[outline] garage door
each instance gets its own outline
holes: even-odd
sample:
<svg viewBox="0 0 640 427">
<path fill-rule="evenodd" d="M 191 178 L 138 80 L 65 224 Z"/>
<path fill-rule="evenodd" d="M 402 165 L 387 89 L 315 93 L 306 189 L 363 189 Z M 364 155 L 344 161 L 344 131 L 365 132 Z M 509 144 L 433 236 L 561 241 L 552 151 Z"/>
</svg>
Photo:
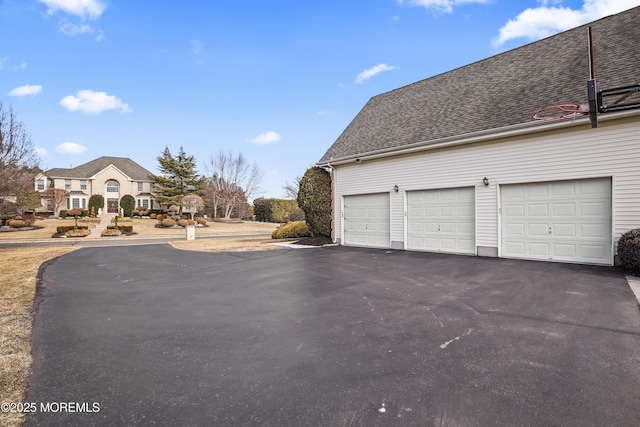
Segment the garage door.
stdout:
<svg viewBox="0 0 640 427">
<path fill-rule="evenodd" d="M 462 188 L 416 191 L 407 192 L 408 223 L 407 228 L 407 248 L 413 250 L 441 251 L 442 252 L 475 254 L 475 193 L 473 187 Z"/>
<path fill-rule="evenodd" d="M 372 194 L 348 196 L 344 196 L 344 240 L 346 245 L 388 248 L 390 245 L 390 205 L 388 193 L 381 193 L 377 194 Z"/>
<path fill-rule="evenodd" d="M 587 263 L 612 264 L 611 220 L 612 216 L 611 191 L 611 178 L 512 185 L 501 186 L 502 208 L 502 256 L 541 260 L 554 260 Z"/>
</svg>

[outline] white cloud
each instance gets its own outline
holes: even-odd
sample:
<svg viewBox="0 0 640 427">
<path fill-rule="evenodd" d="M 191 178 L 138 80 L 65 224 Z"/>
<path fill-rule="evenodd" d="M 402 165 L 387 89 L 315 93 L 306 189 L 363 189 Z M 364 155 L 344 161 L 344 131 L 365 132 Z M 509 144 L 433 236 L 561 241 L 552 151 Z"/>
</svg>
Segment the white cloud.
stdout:
<svg viewBox="0 0 640 427">
<path fill-rule="evenodd" d="M 48 155 L 48 153 L 46 149 L 39 147 L 35 146 L 37 147 L 34 147 L 34 152 L 39 156 L 44 157 Z"/>
<path fill-rule="evenodd" d="M 375 66 L 360 73 L 357 77 L 355 83 L 360 84 L 378 74 L 384 71 L 389 71 L 398 68 L 394 66 L 390 66 L 386 64 L 380 64 Z"/>
<path fill-rule="evenodd" d="M 30 95 L 34 96 L 38 94 L 42 93 L 42 86 L 38 85 L 26 85 L 18 87 L 11 90 L 7 95 L 21 98 Z"/>
<path fill-rule="evenodd" d="M 274 143 L 280 140 L 281 138 L 279 134 L 273 131 L 268 131 L 265 133 L 260 134 L 254 138 L 248 140 L 248 141 L 257 145 L 265 145 Z"/>
<path fill-rule="evenodd" d="M 12 69 L 18 71 L 22 71 L 26 70 L 27 66 L 27 63 L 25 62 L 23 62 L 19 65 L 13 66 Z"/>
<path fill-rule="evenodd" d="M 48 9 L 47 14 L 51 15 L 55 13 L 59 10 L 70 15 L 78 16 L 83 19 L 98 19 L 106 8 L 106 4 L 99 0 L 37 0 L 37 1 L 46 5 Z"/>
<path fill-rule="evenodd" d="M 80 154 L 87 150 L 87 147 L 73 142 L 66 142 L 61 144 L 56 147 L 56 152 L 63 154 Z"/>
<path fill-rule="evenodd" d="M 83 35 L 96 35 L 95 40 L 100 41 L 104 39 L 104 35 L 102 30 L 95 30 L 92 26 L 85 24 L 74 24 L 69 22 L 64 18 L 60 23 L 59 30 L 64 34 L 68 36 Z"/>
<path fill-rule="evenodd" d="M 487 3 L 488 0 L 397 0 L 400 5 L 406 4 L 409 6 L 418 6 L 423 7 L 427 9 L 431 9 L 435 10 L 439 12 L 450 13 L 453 11 L 453 7 L 463 4 L 470 3 Z"/>
<path fill-rule="evenodd" d="M 578 10 L 559 6 L 549 6 L 549 1 L 539 1 L 540 6 L 526 9 L 513 19 L 509 20 L 504 26 L 500 28 L 498 36 L 493 41 L 494 46 L 499 46 L 510 40 L 521 38 L 525 38 L 529 40 L 537 40 L 601 18 L 640 5 L 640 0 L 584 0 L 582 8 Z"/>
<path fill-rule="evenodd" d="M 123 113 L 131 112 L 132 111 L 127 104 L 122 102 L 122 100 L 114 96 L 109 95 L 105 92 L 97 92 L 90 90 L 81 90 L 77 92 L 76 96 L 71 95 L 67 96 L 60 100 L 60 104 L 68 110 L 73 112 L 77 111 L 88 114 L 98 114 L 107 110 L 119 110 Z"/>
</svg>

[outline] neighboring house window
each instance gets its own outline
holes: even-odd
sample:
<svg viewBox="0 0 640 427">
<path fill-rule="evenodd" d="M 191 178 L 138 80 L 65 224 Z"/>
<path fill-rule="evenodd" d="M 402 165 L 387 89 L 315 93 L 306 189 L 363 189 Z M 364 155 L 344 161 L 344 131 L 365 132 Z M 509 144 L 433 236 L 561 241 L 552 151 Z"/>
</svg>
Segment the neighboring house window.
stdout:
<svg viewBox="0 0 640 427">
<path fill-rule="evenodd" d="M 51 201 L 47 201 L 47 211 L 53 211 L 53 207 Z"/>
<path fill-rule="evenodd" d="M 138 199 L 137 201 L 137 205 L 135 205 L 139 207 L 142 206 L 141 203 L 141 199 Z"/>
<path fill-rule="evenodd" d="M 143 184 L 142 182 L 138 182 L 137 185 L 138 191 L 141 192 L 143 191 Z"/>
<path fill-rule="evenodd" d="M 45 184 L 43 179 L 37 181 L 37 190 L 44 190 L 45 188 Z"/>
<path fill-rule="evenodd" d="M 72 208 L 75 209 L 80 207 L 80 199 L 78 198 L 73 198 L 72 201 Z"/>
<path fill-rule="evenodd" d="M 119 192 L 119 184 L 116 182 L 112 181 L 107 183 L 107 192 Z"/>
<path fill-rule="evenodd" d="M 81 180 L 80 183 L 80 189 L 82 190 L 86 190 L 87 188 L 86 180 Z"/>
<path fill-rule="evenodd" d="M 85 198 L 80 199 L 82 200 L 82 209 L 86 209 L 87 207 L 87 199 Z"/>
<path fill-rule="evenodd" d="M 153 192 L 155 191 L 155 187 L 154 184 L 150 184 L 150 191 Z"/>
<path fill-rule="evenodd" d="M 67 179 L 65 181 L 65 190 L 70 190 L 71 188 L 71 180 Z"/>
<path fill-rule="evenodd" d="M 144 199 L 142 200 L 143 204 L 143 208 L 148 209 L 149 207 L 149 201 L 148 199 Z"/>
<path fill-rule="evenodd" d="M 150 205 L 150 209 L 154 209 L 154 205 L 153 200 L 151 200 Z"/>
</svg>

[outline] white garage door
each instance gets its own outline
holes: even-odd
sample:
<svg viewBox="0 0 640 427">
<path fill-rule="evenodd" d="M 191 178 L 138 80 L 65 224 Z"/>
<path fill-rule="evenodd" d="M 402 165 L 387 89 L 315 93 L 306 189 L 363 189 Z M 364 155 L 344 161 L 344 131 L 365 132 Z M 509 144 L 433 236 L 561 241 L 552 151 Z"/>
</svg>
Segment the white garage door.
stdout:
<svg viewBox="0 0 640 427">
<path fill-rule="evenodd" d="M 413 250 L 420 250 L 475 254 L 475 193 L 473 187 L 462 188 L 416 191 L 407 192 L 408 221 L 407 228 L 407 248 Z"/>
<path fill-rule="evenodd" d="M 373 194 L 344 196 L 344 240 L 346 245 L 388 248 L 390 245 L 390 202 L 388 193 Z"/>
<path fill-rule="evenodd" d="M 502 256 L 541 260 L 552 260 L 612 265 L 612 250 L 611 233 L 612 225 L 611 178 L 592 179 L 501 186 L 502 206 Z"/>
</svg>

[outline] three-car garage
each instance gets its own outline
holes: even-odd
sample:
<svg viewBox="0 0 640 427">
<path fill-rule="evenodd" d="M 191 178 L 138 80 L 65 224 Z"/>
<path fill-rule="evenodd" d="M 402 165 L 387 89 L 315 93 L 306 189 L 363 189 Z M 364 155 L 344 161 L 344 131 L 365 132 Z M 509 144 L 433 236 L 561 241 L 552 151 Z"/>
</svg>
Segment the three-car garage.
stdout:
<svg viewBox="0 0 640 427">
<path fill-rule="evenodd" d="M 499 245 L 498 253 L 500 257 L 601 264 L 613 264 L 612 235 L 612 177 L 582 179 L 497 185 L 499 196 L 497 200 Z M 403 249 L 463 254 L 477 254 L 476 229 L 476 186 L 406 191 L 402 193 L 405 237 Z M 391 214 L 390 199 L 392 192 L 357 195 L 343 196 L 344 245 L 391 248 Z"/>
</svg>

